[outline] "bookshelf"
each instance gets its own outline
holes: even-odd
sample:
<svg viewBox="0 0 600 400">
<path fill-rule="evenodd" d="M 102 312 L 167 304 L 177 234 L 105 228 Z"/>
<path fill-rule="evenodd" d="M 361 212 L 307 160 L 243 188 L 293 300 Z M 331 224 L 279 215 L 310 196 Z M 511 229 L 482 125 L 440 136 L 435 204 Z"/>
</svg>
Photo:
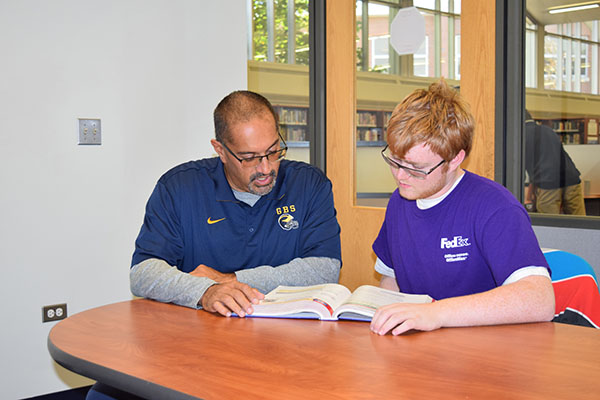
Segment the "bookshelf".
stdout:
<svg viewBox="0 0 600 400">
<path fill-rule="evenodd" d="M 542 124 L 551 127 L 557 134 L 561 136 L 561 141 L 565 144 L 599 144 L 599 118 L 595 118 L 563 118 L 541 119 L 535 120 Z"/>
<path fill-rule="evenodd" d="M 308 147 L 308 140 L 309 136 L 308 127 L 308 107 L 290 106 L 285 106 L 277 105 L 273 107 L 278 115 L 279 121 L 280 132 L 282 136 L 286 141 L 289 147 Z"/>
<path fill-rule="evenodd" d="M 357 146 L 362 147 L 372 147 L 385 146 L 387 124 L 392 113 L 391 111 L 379 110 L 357 110 L 356 115 L 356 134 Z M 274 108 L 278 115 L 280 131 L 282 136 L 286 141 L 290 147 L 308 147 L 309 134 L 308 131 L 308 107 L 275 105 Z"/>
<path fill-rule="evenodd" d="M 356 115 L 356 138 L 357 146 L 361 147 L 372 146 L 384 146 L 386 139 L 385 133 L 387 128 L 387 124 L 391 115 L 391 111 L 375 110 L 357 110 Z"/>
</svg>

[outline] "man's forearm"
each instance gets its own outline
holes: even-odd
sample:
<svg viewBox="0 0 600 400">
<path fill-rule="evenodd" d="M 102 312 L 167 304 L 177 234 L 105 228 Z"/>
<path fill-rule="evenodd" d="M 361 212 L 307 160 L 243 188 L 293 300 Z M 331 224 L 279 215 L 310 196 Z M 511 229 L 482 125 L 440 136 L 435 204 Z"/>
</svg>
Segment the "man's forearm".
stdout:
<svg viewBox="0 0 600 400">
<path fill-rule="evenodd" d="M 147 259 L 132 267 L 130 271 L 130 282 L 131 290 L 134 295 L 194 308 L 198 308 L 199 303 L 208 288 L 217 283 L 212 279 L 192 275 L 181 271 L 160 259 Z M 236 271 L 236 276 L 239 281 L 257 289 L 263 293 L 267 293 L 280 285 L 303 286 L 325 283 L 338 283 L 341 262 L 339 260 L 325 257 L 309 257 L 307 258 L 296 258 L 289 263 L 274 267 L 265 265 L 250 269 Z"/>
<path fill-rule="evenodd" d="M 208 288 L 216 283 L 216 282 L 208 278 L 195 276 L 185 273 L 170 265 L 163 260 L 157 259 L 147 259 L 132 267 L 130 271 L 130 283 L 131 291 L 134 295 L 148 298 L 163 302 L 170 302 L 176 304 L 193 308 L 197 308 L 200 300 Z"/>
<path fill-rule="evenodd" d="M 546 321 L 550 321 L 554 313 L 554 292 L 549 278 L 542 276 L 528 276 L 516 282 L 494 288 L 485 292 L 464 296 L 448 298 L 425 304 L 395 303 L 378 308 L 371 322 L 371 330 L 381 336 L 391 331 L 395 336 L 413 329 L 418 330 L 428 331 L 444 327 L 455 327 L 489 325 Z"/>
<path fill-rule="evenodd" d="M 309 257 L 305 258 L 295 258 L 288 263 L 277 266 L 261 266 L 250 269 L 240 270 L 235 273 L 239 281 L 257 289 L 261 292 L 266 294 L 280 285 L 297 286 L 306 286 L 327 283 L 337 283 L 339 279 L 339 275 L 341 264 L 339 260 L 326 257 Z"/>
<path fill-rule="evenodd" d="M 449 327 L 531 322 L 550 321 L 554 315 L 554 291 L 549 278 L 542 276 L 528 276 L 516 282 L 481 293 L 466 296 L 450 298 L 438 301 L 434 303 L 442 316 L 442 326 Z"/>
</svg>

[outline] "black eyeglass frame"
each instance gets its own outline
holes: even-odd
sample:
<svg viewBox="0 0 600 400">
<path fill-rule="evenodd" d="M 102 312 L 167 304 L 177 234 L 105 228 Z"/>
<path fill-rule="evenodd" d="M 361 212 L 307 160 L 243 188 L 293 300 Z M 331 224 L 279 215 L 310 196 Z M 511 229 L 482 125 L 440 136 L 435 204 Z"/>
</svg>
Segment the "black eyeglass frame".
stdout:
<svg viewBox="0 0 600 400">
<path fill-rule="evenodd" d="M 247 163 L 254 160 L 258 159 L 258 163 L 253 166 L 260 165 L 264 157 L 270 162 L 278 162 L 285 158 L 288 148 L 287 144 L 279 132 L 278 131 L 278 135 L 284 146 L 277 150 L 267 153 L 263 155 L 259 155 L 243 159 L 238 157 L 224 142 L 220 142 L 225 148 L 234 158 L 240 162 L 242 166 L 252 167 L 252 165 L 248 165 Z M 281 153 L 278 159 L 274 161 L 269 160 L 269 156 L 276 153 Z"/>
<path fill-rule="evenodd" d="M 408 172 L 412 176 L 420 179 L 424 179 L 444 163 L 446 160 L 442 159 L 438 164 L 431 168 L 427 171 L 420 170 L 404 166 L 400 164 L 394 160 L 385 155 L 384 152 L 388 149 L 389 145 L 387 145 L 382 149 L 381 154 L 385 162 L 389 165 L 394 168 L 402 169 Z M 418 175 L 413 174 L 417 173 Z"/>
</svg>

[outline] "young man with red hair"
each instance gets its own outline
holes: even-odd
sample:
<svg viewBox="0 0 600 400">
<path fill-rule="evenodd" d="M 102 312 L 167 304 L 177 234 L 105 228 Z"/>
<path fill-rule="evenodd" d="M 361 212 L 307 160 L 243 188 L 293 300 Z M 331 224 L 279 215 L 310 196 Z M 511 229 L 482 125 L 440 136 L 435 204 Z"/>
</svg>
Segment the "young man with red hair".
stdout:
<svg viewBox="0 0 600 400">
<path fill-rule="evenodd" d="M 375 268 L 382 276 L 380 287 L 410 293 L 429 294 L 437 301 L 427 304 L 394 304 L 378 309 L 371 323 L 371 330 L 381 335 L 391 331 L 395 336 L 412 329 L 429 331 L 442 327 L 485 325 L 541 321 L 550 321 L 554 314 L 554 295 L 547 263 L 535 236 L 526 210 L 508 190 L 495 182 L 462 169 L 461 164 L 470 152 L 474 130 L 474 120 L 467 105 L 458 93 L 441 80 L 425 90 L 416 90 L 395 108 L 388 126 L 388 144 L 381 154 L 388 164 L 399 188 L 391 195 L 383 225 L 373 247 L 377 257 Z"/>
</svg>

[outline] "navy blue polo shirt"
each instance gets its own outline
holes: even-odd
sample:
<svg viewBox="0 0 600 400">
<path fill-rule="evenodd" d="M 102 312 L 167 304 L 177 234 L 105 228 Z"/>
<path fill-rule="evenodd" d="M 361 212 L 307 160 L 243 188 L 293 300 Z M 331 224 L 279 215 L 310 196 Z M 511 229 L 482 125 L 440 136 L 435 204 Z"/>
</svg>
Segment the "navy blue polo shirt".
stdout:
<svg viewBox="0 0 600 400">
<path fill-rule="evenodd" d="M 145 218 L 135 245 L 132 266 L 150 258 L 161 259 L 185 272 L 193 271 L 198 265 L 203 264 L 224 273 L 228 273 L 264 265 L 276 266 L 290 262 L 293 258 L 316 257 L 327 257 L 341 260 L 340 231 L 334 207 L 330 181 L 320 170 L 302 162 L 282 160 L 280 166 L 275 187 L 269 194 L 262 196 L 252 207 L 236 199 L 226 178 L 223 165 L 219 157 L 185 163 L 173 168 L 160 178 L 147 204 Z"/>
</svg>

